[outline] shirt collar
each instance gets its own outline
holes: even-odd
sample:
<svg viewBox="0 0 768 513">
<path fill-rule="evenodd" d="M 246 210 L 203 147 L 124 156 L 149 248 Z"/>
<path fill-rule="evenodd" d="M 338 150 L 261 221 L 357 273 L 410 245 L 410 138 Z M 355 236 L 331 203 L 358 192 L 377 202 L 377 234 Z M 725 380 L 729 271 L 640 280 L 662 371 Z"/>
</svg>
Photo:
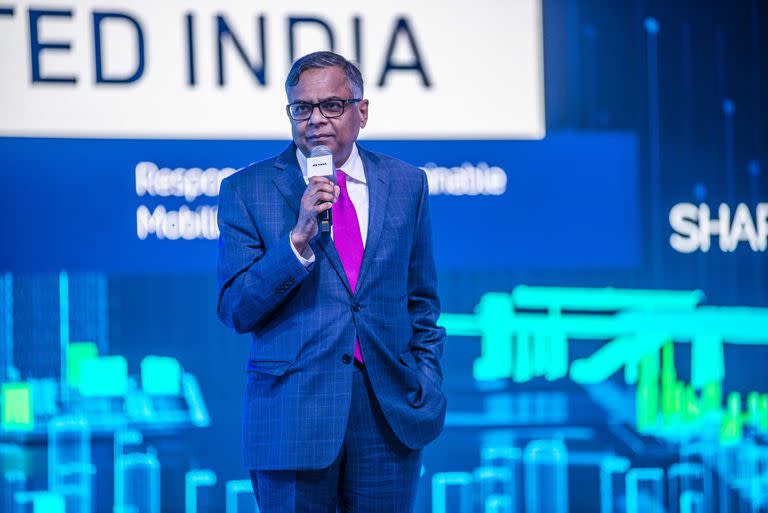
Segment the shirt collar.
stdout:
<svg viewBox="0 0 768 513">
<path fill-rule="evenodd" d="M 366 180 L 363 164 L 356 143 L 354 143 L 350 155 L 344 164 L 339 167 L 349 178 L 362 183 L 367 183 Z M 307 158 L 297 147 L 296 152 L 297 160 L 303 176 L 304 180 L 307 181 Z"/>
</svg>

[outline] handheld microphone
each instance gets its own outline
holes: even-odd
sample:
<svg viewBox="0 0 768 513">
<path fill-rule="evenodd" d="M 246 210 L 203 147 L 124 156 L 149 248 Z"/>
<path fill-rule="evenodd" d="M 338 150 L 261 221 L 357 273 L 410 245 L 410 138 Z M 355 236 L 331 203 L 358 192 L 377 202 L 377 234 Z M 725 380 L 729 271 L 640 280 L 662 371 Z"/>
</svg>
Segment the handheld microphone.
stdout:
<svg viewBox="0 0 768 513">
<path fill-rule="evenodd" d="M 336 177 L 335 168 L 333 164 L 333 156 L 331 151 L 326 145 L 320 145 L 312 148 L 310 156 L 307 160 L 307 171 L 308 177 L 319 176 L 326 176 L 334 185 L 336 182 Z M 332 225 L 332 216 L 331 209 L 328 209 L 318 215 L 318 220 L 321 232 L 330 234 Z"/>
</svg>

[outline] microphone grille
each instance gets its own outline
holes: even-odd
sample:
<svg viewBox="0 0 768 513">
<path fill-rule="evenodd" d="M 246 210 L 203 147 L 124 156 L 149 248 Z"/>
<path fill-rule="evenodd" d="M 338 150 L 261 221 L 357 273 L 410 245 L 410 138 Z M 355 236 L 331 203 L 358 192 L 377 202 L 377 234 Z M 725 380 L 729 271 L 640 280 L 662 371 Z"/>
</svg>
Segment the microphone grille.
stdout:
<svg viewBox="0 0 768 513">
<path fill-rule="evenodd" d="M 328 146 L 324 145 L 319 145 L 311 149 L 310 157 L 319 157 L 324 156 L 331 155 L 332 153 Z"/>
</svg>

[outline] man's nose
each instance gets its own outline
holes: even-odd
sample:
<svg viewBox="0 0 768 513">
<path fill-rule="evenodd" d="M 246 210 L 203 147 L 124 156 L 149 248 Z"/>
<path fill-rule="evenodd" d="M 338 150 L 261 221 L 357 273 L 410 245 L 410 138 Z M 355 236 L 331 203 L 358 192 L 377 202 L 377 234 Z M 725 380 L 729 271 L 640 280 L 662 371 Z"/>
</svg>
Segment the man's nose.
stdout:
<svg viewBox="0 0 768 513">
<path fill-rule="evenodd" d="M 326 123 L 327 119 L 322 113 L 319 106 L 315 106 L 312 111 L 310 117 L 308 121 L 310 125 L 316 125 Z"/>
</svg>

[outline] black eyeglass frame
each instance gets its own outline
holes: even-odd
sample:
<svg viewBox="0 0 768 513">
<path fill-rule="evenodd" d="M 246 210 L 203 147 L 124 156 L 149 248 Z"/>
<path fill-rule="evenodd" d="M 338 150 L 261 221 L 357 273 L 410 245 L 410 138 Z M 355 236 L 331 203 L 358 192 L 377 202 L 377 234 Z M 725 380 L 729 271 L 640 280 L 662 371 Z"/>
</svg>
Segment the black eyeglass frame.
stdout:
<svg viewBox="0 0 768 513">
<path fill-rule="evenodd" d="M 286 111 L 289 117 L 295 121 L 305 121 L 311 118 L 315 108 L 318 108 L 323 116 L 328 119 L 334 119 L 343 116 L 346 109 L 347 104 L 363 101 L 363 98 L 357 98 L 353 99 L 348 99 L 344 100 L 340 99 L 330 99 L 315 103 L 305 102 L 299 101 L 286 105 Z M 338 115 L 328 116 L 322 109 L 321 105 L 328 102 L 342 102 L 342 110 Z M 304 105 L 312 108 L 306 118 L 295 118 L 291 112 L 291 107 L 295 105 Z"/>
</svg>

